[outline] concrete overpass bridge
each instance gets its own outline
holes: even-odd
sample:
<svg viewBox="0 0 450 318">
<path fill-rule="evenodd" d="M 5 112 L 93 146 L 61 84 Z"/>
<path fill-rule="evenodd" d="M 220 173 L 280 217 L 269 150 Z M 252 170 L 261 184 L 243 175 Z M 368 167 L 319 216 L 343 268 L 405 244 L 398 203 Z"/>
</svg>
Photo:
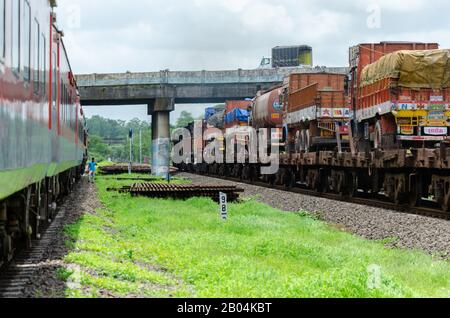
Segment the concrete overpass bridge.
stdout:
<svg viewBox="0 0 450 318">
<path fill-rule="evenodd" d="M 194 103 L 218 103 L 226 100 L 252 98 L 256 95 L 258 90 L 267 89 L 281 83 L 286 76 L 292 73 L 310 73 L 324 70 L 336 73 L 347 73 L 348 68 L 327 68 L 296 67 L 290 68 L 245 70 L 217 71 L 203 71 L 185 72 L 167 71 L 140 73 L 129 73 L 76 75 L 76 78 L 83 106 L 151 104 L 157 99 L 173 99 L 175 104 Z"/>
<path fill-rule="evenodd" d="M 148 105 L 148 114 L 152 115 L 153 153 L 153 160 L 154 174 L 164 176 L 168 173 L 170 131 L 169 130 L 170 112 L 174 110 L 175 104 L 196 103 L 219 103 L 229 100 L 241 100 L 254 97 L 259 90 L 266 90 L 274 86 L 281 84 L 286 76 L 292 73 L 303 73 L 328 72 L 343 74 L 348 74 L 349 69 L 344 67 L 332 68 L 293 67 L 295 68 L 288 68 L 244 70 L 179 72 L 166 70 L 158 72 L 136 73 L 94 74 L 76 75 L 82 106 L 97 106 L 130 105 L 136 104 Z"/>
</svg>

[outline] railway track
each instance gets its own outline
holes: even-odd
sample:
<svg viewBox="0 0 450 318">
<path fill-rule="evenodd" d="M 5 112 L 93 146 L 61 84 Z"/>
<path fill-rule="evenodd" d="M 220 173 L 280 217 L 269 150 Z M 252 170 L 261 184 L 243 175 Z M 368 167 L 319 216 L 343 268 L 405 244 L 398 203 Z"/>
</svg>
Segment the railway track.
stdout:
<svg viewBox="0 0 450 318">
<path fill-rule="evenodd" d="M 167 184 L 155 183 L 137 183 L 130 186 L 125 186 L 119 189 L 106 189 L 109 191 L 117 191 L 123 193 L 129 193 L 133 196 L 142 196 L 154 198 L 164 198 L 187 199 L 195 197 L 208 197 L 219 202 L 219 193 L 222 192 L 227 194 L 229 202 L 236 201 L 239 197 L 239 193 L 244 192 L 244 189 L 241 189 L 235 186 L 226 186 L 208 185 L 204 186 Z"/>
<path fill-rule="evenodd" d="M 42 264 L 46 259 L 46 255 L 51 245 L 54 238 L 62 228 L 64 225 L 65 213 L 64 209 L 61 209 L 52 222 L 43 233 L 40 240 L 32 240 L 32 248 L 28 249 L 23 249 L 17 252 L 16 256 L 10 263 L 5 265 L 0 272 L 0 298 L 19 298 L 23 297 L 25 291 Z"/>
<path fill-rule="evenodd" d="M 277 185 L 272 185 L 259 181 L 248 181 L 237 178 L 229 177 L 224 177 L 206 174 L 196 174 L 220 180 L 224 180 L 234 182 L 272 189 L 300 194 L 314 197 L 330 199 L 331 200 L 375 207 L 400 212 L 436 218 L 450 220 L 450 213 L 446 213 L 437 208 L 416 206 L 417 207 L 412 207 L 407 204 L 396 204 L 380 198 L 369 198 L 362 193 L 356 196 L 351 197 L 332 193 L 318 192 L 303 188 L 299 186 L 291 188 Z M 186 173 L 192 173 L 191 171 Z"/>
</svg>

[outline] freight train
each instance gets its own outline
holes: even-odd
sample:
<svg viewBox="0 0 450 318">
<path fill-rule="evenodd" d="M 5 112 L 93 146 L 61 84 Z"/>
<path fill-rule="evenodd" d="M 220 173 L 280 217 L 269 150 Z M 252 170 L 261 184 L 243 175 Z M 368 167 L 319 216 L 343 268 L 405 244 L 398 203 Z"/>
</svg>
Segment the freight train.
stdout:
<svg viewBox="0 0 450 318">
<path fill-rule="evenodd" d="M 0 266 L 10 260 L 15 250 L 22 246 L 30 245 L 33 238 L 39 238 L 43 226 L 54 218 L 57 203 L 60 196 L 68 193 L 84 171 L 86 159 L 87 134 L 84 117 L 77 88 L 63 41 L 63 35 L 57 26 L 53 9 L 56 5 L 56 1 L 42 0 L 0 0 L 0 190 Z"/>
<path fill-rule="evenodd" d="M 334 74 L 326 71 L 307 74 L 292 74 L 279 86 L 267 92 L 260 92 L 254 99 L 250 108 L 249 126 L 256 129 L 271 128 L 269 145 L 278 144 L 281 148 L 277 157 L 280 167 L 275 174 L 265 175 L 261 173 L 264 164 L 259 160 L 253 161 L 248 152 L 244 162 L 205 164 L 198 160 L 188 160 L 178 165 L 181 170 L 230 177 L 237 177 L 247 181 L 263 181 L 288 188 L 300 186 L 314 191 L 335 193 L 345 197 L 357 196 L 363 193 L 367 196 L 383 197 L 397 204 L 414 206 L 431 201 L 438 208 L 448 212 L 450 207 L 450 133 L 450 50 L 440 50 L 437 43 L 382 42 L 370 44 L 360 44 L 350 49 L 348 74 Z M 206 143 L 193 145 L 193 153 L 202 153 Z M 224 152 L 225 158 L 227 150 L 222 140 L 214 140 Z M 213 129 L 205 123 L 202 130 Z"/>
</svg>

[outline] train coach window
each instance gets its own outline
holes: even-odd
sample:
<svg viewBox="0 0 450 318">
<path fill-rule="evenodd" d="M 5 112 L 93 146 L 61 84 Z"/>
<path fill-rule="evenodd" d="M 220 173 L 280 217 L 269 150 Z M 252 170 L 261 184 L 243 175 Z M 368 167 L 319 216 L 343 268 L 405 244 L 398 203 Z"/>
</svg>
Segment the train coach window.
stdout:
<svg viewBox="0 0 450 318">
<path fill-rule="evenodd" d="M 31 75 L 30 63 L 31 57 L 30 51 L 31 43 L 31 10 L 30 5 L 28 1 L 24 1 L 24 16 L 23 14 L 24 22 L 24 33 L 23 31 L 24 43 L 23 53 L 24 61 L 24 80 L 28 82 L 30 81 Z"/>
<path fill-rule="evenodd" d="M 58 86 L 57 77 L 57 67 L 56 65 L 57 61 L 57 57 L 56 52 L 53 52 L 52 57 L 53 64 L 53 68 L 52 73 L 53 71 L 52 78 L 52 94 L 54 107 L 56 107 L 57 97 L 58 92 L 57 91 L 57 84 Z"/>
<path fill-rule="evenodd" d="M 46 80 L 47 82 L 46 76 L 47 78 L 46 61 L 47 61 L 46 56 L 46 39 L 44 35 L 42 33 L 41 37 L 40 48 L 41 52 L 40 57 L 41 61 L 40 65 L 41 69 L 40 75 L 41 75 L 40 81 L 42 85 L 44 93 L 43 96 L 46 96 L 45 91 L 46 93 L 47 84 Z"/>
<path fill-rule="evenodd" d="M 5 56 L 5 0 L 0 0 L 0 51 L 1 49 L 0 56 L 2 60 Z"/>
<path fill-rule="evenodd" d="M 40 69 L 40 61 L 41 63 L 40 54 L 40 26 L 37 20 L 35 18 L 34 23 L 34 33 L 35 31 L 34 37 L 35 35 L 34 42 L 35 40 L 34 47 L 34 91 L 36 95 L 38 95 L 40 91 L 40 75 L 39 77 Z"/>
<path fill-rule="evenodd" d="M 11 7 L 12 9 L 11 21 L 12 32 L 11 59 L 12 69 L 17 75 L 20 71 L 20 19 L 20 0 L 14 0 Z"/>
</svg>

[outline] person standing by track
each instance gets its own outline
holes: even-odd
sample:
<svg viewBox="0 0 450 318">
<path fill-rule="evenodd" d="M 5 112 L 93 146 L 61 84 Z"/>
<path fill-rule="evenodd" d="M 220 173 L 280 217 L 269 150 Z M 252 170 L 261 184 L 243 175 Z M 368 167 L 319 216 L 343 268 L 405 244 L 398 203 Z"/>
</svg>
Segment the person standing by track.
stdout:
<svg viewBox="0 0 450 318">
<path fill-rule="evenodd" d="M 95 178 L 96 169 L 97 167 L 97 163 L 95 162 L 95 158 L 92 158 L 92 161 L 88 163 L 89 169 L 89 182 L 94 182 Z"/>
</svg>

